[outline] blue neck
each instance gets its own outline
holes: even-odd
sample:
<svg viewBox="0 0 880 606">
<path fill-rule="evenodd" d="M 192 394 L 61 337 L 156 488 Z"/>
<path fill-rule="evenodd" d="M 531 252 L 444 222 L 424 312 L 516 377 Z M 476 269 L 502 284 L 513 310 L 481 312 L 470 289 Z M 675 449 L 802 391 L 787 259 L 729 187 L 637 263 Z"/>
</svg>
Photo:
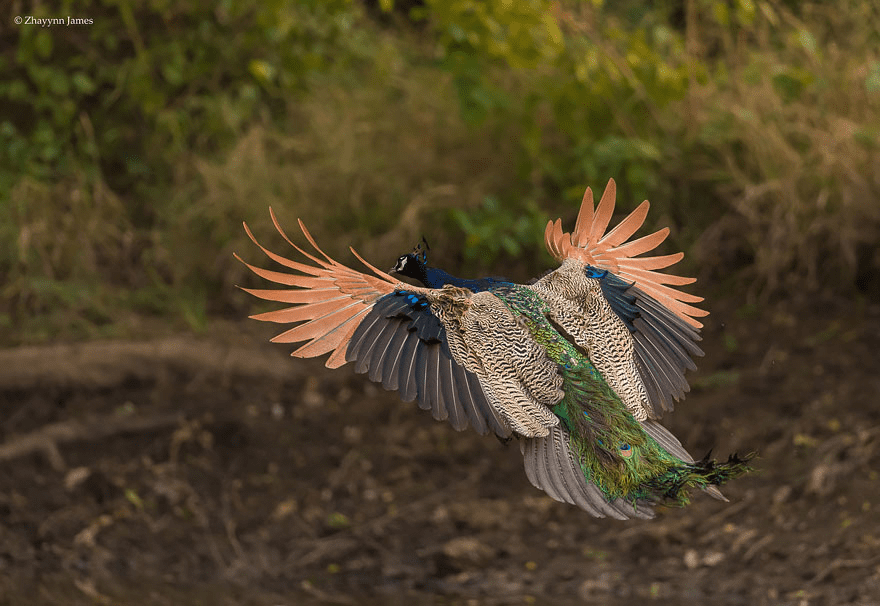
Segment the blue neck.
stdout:
<svg viewBox="0 0 880 606">
<path fill-rule="evenodd" d="M 424 274 L 421 280 L 428 288 L 440 288 L 445 285 L 449 285 L 466 288 L 474 292 L 484 291 L 504 282 L 490 277 L 475 280 L 456 277 L 441 269 L 432 267 L 424 267 Z"/>
</svg>

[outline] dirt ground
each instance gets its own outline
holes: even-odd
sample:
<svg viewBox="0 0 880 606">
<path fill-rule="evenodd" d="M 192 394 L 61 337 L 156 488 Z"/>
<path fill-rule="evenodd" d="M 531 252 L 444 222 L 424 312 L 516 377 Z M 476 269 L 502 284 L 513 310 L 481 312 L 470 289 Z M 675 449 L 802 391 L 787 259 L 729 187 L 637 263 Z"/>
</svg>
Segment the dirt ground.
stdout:
<svg viewBox="0 0 880 606">
<path fill-rule="evenodd" d="M 822 302 L 754 314 L 717 304 L 704 332 L 706 354 L 692 378 L 693 392 L 665 422 L 694 454 L 759 451 L 758 471 L 725 487 L 728 504 L 697 494 L 687 509 L 662 509 L 655 521 L 605 521 L 551 500 L 528 484 L 516 444 L 455 430 L 345 368 L 328 372 L 319 361 L 291 360 L 286 346 L 265 343 L 272 329 L 253 322 L 213 327 L 212 336 L 129 343 L 109 342 L 0 350 L 0 605 L 13 604 L 307 604 L 768 604 L 799 605 L 880 604 L 880 363 L 880 305 Z"/>
</svg>

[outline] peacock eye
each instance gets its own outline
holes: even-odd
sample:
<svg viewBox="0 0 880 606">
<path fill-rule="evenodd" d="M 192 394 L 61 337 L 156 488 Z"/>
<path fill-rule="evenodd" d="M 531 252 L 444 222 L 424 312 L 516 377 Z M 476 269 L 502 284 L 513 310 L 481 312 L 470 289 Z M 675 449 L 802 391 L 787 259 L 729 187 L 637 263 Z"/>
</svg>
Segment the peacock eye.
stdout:
<svg viewBox="0 0 880 606">
<path fill-rule="evenodd" d="M 620 453 L 622 457 L 628 458 L 632 456 L 633 452 L 632 447 L 628 444 L 625 443 L 620 445 Z"/>
</svg>

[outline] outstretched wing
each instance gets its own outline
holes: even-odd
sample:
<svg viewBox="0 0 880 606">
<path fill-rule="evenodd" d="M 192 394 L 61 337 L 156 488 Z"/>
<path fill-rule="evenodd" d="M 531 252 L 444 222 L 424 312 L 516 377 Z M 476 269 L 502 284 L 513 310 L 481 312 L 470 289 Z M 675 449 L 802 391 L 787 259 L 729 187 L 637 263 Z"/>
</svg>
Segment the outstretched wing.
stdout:
<svg viewBox="0 0 880 606">
<path fill-rule="evenodd" d="M 701 297 L 682 292 L 666 285 L 680 286 L 694 283 L 696 279 L 657 272 L 680 261 L 684 256 L 682 252 L 670 255 L 647 257 L 636 257 L 657 248 L 669 235 L 669 227 L 630 242 L 626 242 L 643 224 L 651 204 L 646 200 L 609 232 L 605 233 L 614 211 L 616 194 L 616 182 L 610 179 L 598 206 L 594 211 L 593 193 L 589 186 L 585 192 L 574 230 L 571 234 L 562 232 L 561 219 L 549 222 L 545 231 L 545 243 L 549 251 L 559 263 L 567 259 L 576 259 L 588 265 L 609 271 L 622 279 L 633 283 L 641 293 L 653 298 L 695 329 L 702 329 L 702 324 L 694 318 L 709 315 L 706 311 L 689 304 L 703 301 Z"/>
<path fill-rule="evenodd" d="M 658 247 L 669 234 L 668 227 L 634 241 L 626 242 L 644 223 L 649 207 L 647 200 L 606 234 L 615 207 L 616 185 L 611 179 L 595 211 L 592 190 L 586 190 L 574 231 L 563 233 L 560 220 L 548 223 L 544 240 L 549 251 L 563 265 L 533 285 L 536 290 L 552 293 L 558 304 L 556 321 L 578 344 L 587 349 L 592 361 L 637 418 L 658 417 L 690 389 L 683 372 L 697 369 L 691 357 L 704 355 L 698 345 L 701 323 L 695 319 L 709 313 L 692 305 L 703 299 L 672 287 L 693 283 L 695 279 L 658 272 L 681 260 L 684 253 L 650 257 L 640 256 Z"/>
<path fill-rule="evenodd" d="M 435 419 L 449 421 L 456 430 L 464 430 L 469 424 L 482 434 L 492 431 L 503 438 L 510 435 L 509 429 L 488 402 L 478 377 L 455 362 L 448 346 L 444 327 L 432 313 L 424 297 L 366 262 L 351 248 L 353 254 L 375 275 L 359 272 L 334 261 L 320 249 L 302 222 L 298 222 L 306 238 L 321 258 L 306 252 L 288 238 L 270 209 L 275 227 L 288 243 L 311 263 L 293 261 L 270 251 L 260 244 L 245 223 L 244 228 L 253 242 L 270 258 L 294 272 L 270 271 L 251 265 L 236 257 L 256 274 L 265 279 L 290 288 L 276 289 L 242 289 L 259 298 L 293 305 L 286 308 L 250 316 L 258 320 L 285 324 L 299 323 L 271 339 L 280 343 L 306 342 L 290 354 L 295 357 L 314 357 L 330 353 L 326 363 L 327 368 L 337 368 L 350 361 L 355 362 L 355 372 L 364 373 L 387 389 L 399 391 L 404 402 L 417 399 L 421 408 L 431 410 Z"/>
</svg>

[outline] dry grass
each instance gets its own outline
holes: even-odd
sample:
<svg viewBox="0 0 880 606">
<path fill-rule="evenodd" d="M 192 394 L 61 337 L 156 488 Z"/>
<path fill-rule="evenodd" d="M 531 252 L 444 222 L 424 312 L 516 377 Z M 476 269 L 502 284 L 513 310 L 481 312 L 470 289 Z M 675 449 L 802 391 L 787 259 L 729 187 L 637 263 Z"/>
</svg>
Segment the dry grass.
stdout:
<svg viewBox="0 0 880 606">
<path fill-rule="evenodd" d="M 4 254 L 11 262 L 0 296 L 5 303 L 0 309 L 0 318 L 27 335 L 27 340 L 42 340 L 53 337 L 60 326 L 68 327 L 75 334 L 86 327 L 99 328 L 113 322 L 114 303 L 107 295 L 105 285 L 112 283 L 134 289 L 144 283 L 137 257 L 146 244 L 138 241 L 123 204 L 99 179 L 90 179 L 82 173 L 52 186 L 26 177 L 12 189 L 2 222 L 7 249 Z"/>
<path fill-rule="evenodd" d="M 438 260 L 451 260 L 460 253 L 458 244 L 449 240 L 448 209 L 477 206 L 486 196 L 509 188 L 515 182 L 513 166 L 498 160 L 515 156 L 513 129 L 503 138 L 499 128 L 490 133 L 467 126 L 460 118 L 450 80 L 433 71 L 392 60 L 384 81 L 343 86 L 337 82 L 316 83 L 309 98 L 291 105 L 287 128 L 255 123 L 226 151 L 214 157 L 192 155 L 178 159 L 174 189 L 166 196 L 137 205 L 118 199 L 100 177 L 67 180 L 53 186 L 23 178 L 13 191 L 7 224 L 16 231 L 4 239 L 10 244 L 11 276 L 4 288 L 8 305 L 0 315 L 8 325 L 39 317 L 41 326 L 22 330 L 20 340 L 33 341 L 83 335 L 107 325 L 121 331 L 127 312 L 170 318 L 170 328 L 204 329 L 212 315 L 233 311 L 240 316 L 252 303 L 234 287 L 254 280 L 245 267 L 233 260 L 233 251 L 256 261 L 261 255 L 244 234 L 241 223 L 246 220 L 260 240 L 282 253 L 296 254 L 276 235 L 267 210 L 272 206 L 293 240 L 303 242 L 295 220 L 302 218 L 326 251 L 344 263 L 355 263 L 347 249 L 350 244 L 382 267 L 413 246 L 429 223 L 437 226 L 432 238 Z"/>
<path fill-rule="evenodd" d="M 880 68 L 879 31 L 866 31 L 863 23 L 880 21 L 880 9 L 866 2 L 854 1 L 805 11 L 806 23 L 776 5 L 776 12 L 759 15 L 751 31 L 726 52 L 728 79 L 692 87 L 687 98 L 691 134 L 703 148 L 699 177 L 716 182 L 720 201 L 728 208 L 701 239 L 701 248 L 711 259 L 713 247 L 743 246 L 754 261 L 748 270 L 758 291 L 774 293 L 787 289 L 814 291 L 825 286 L 849 288 L 859 279 L 861 288 L 880 287 L 863 283 L 865 274 L 880 272 L 880 259 L 874 251 L 880 235 L 880 95 L 869 77 Z M 772 42 L 781 29 L 792 42 L 781 48 Z M 835 37 L 842 31 L 860 32 L 863 36 Z"/>
<path fill-rule="evenodd" d="M 247 133 L 221 162 L 195 161 L 204 189 L 181 214 L 182 226 L 205 220 L 211 227 L 216 256 L 208 270 L 222 278 L 225 288 L 244 279 L 245 269 L 227 267 L 233 248 L 253 259 L 255 249 L 245 238 L 240 224 L 243 218 L 266 243 L 280 243 L 269 220 L 268 209 L 271 205 L 291 237 L 301 242 L 295 218 L 302 218 L 327 253 L 347 263 L 352 260 L 346 248 L 351 245 L 380 265 L 390 264 L 417 241 L 427 225 L 445 222 L 448 208 L 472 207 L 486 196 L 507 188 L 514 179 L 514 168 L 498 159 L 514 156 L 512 136 L 505 142 L 487 133 L 470 129 L 459 119 L 449 79 L 432 72 L 391 73 L 385 86 L 347 89 L 331 84 L 317 88 L 306 102 L 296 106 L 290 135 L 258 125 Z M 436 228 L 438 257 L 459 254 L 457 245 L 443 246 L 444 229 Z M 180 246 L 184 246 L 189 232 L 179 229 Z"/>
</svg>

